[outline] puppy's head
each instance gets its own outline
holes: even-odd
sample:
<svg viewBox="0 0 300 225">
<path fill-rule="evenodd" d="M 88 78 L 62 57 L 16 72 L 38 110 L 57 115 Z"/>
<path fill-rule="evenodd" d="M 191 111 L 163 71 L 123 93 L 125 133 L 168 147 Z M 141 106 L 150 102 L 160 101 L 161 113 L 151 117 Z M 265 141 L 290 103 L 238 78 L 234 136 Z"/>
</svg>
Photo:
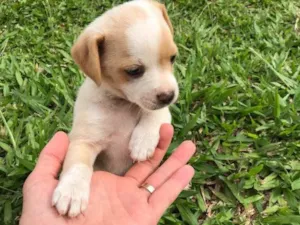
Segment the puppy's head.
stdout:
<svg viewBox="0 0 300 225">
<path fill-rule="evenodd" d="M 97 84 L 107 88 L 116 94 L 138 105 L 142 108 L 148 110 L 153 110 L 162 108 L 176 101 L 178 94 L 178 86 L 175 78 L 173 74 L 173 65 L 177 52 L 177 48 L 173 40 L 173 29 L 164 5 L 151 0 L 136 0 L 116 7 L 99 17 L 86 28 L 75 43 L 72 49 L 72 55 L 76 63 L 80 66 L 81 70 Z"/>
</svg>

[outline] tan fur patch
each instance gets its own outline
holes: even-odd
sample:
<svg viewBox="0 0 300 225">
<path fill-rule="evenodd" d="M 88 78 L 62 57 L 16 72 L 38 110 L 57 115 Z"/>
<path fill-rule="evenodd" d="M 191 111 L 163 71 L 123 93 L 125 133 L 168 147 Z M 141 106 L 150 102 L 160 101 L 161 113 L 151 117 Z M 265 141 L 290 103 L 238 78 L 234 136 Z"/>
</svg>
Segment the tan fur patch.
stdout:
<svg viewBox="0 0 300 225">
<path fill-rule="evenodd" d="M 173 37 L 168 29 L 164 27 L 162 27 L 161 35 L 161 39 L 159 49 L 160 54 L 159 59 L 161 67 L 167 70 L 172 70 L 172 68 L 171 57 L 177 54 L 177 48 L 173 40 Z"/>
<path fill-rule="evenodd" d="M 94 34 L 84 33 L 82 34 L 81 34 L 76 42 L 72 48 L 71 53 L 74 60 L 80 67 L 83 72 L 93 80 L 94 80 L 97 85 L 101 85 L 101 77 L 100 60 L 98 52 L 98 46 L 101 45 L 104 40 L 104 36 L 100 34 Z"/>
<path fill-rule="evenodd" d="M 132 25 L 135 21 L 146 19 L 146 13 L 139 6 L 131 6 L 127 8 L 125 7 L 121 10 L 115 18 L 114 16 L 114 26 L 107 28 L 105 34 L 105 40 L 103 48 L 101 54 L 101 68 L 103 75 L 104 79 L 106 79 L 113 88 L 120 89 L 119 86 L 129 81 L 129 78 L 124 71 L 125 68 L 138 62 L 133 58 L 129 55 L 128 50 L 127 41 L 125 32 L 128 27 Z"/>
<path fill-rule="evenodd" d="M 146 14 L 140 7 L 131 5 L 129 6 L 124 5 L 117 13 L 112 14 L 112 17 L 108 17 L 104 27 L 101 27 L 98 33 L 90 29 L 85 30 L 80 36 L 72 48 L 71 52 L 74 60 L 80 67 L 83 72 L 93 80 L 96 84 L 100 85 L 102 78 L 118 91 L 120 84 L 128 82 L 128 78 L 124 72 L 120 73 L 120 68 L 136 63 L 128 56 L 128 49 L 125 34 L 125 30 L 133 23 L 138 20 L 146 19 Z"/>
<path fill-rule="evenodd" d="M 164 19 L 168 25 L 170 30 L 173 36 L 174 32 L 173 27 L 167 12 L 167 10 L 164 4 L 162 4 L 154 0 L 151 0 L 150 2 L 161 11 Z"/>
<path fill-rule="evenodd" d="M 165 26 L 161 26 L 161 34 L 159 50 L 160 54 L 159 61 L 160 61 L 160 65 L 166 70 L 172 70 L 172 64 L 170 60 L 172 56 L 176 55 L 178 50 L 176 44 L 174 43 L 173 36 L 173 27 L 170 20 L 166 10 L 166 8 L 163 4 L 153 1 L 152 0 L 152 4 L 157 7 L 161 10 L 163 15 L 163 19 L 167 22 L 169 29 Z"/>
</svg>

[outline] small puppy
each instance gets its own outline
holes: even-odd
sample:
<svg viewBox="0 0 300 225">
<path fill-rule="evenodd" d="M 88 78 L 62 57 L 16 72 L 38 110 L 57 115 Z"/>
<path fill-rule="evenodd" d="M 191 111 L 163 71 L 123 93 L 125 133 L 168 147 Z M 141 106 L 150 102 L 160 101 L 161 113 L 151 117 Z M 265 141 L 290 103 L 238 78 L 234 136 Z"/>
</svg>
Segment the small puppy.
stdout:
<svg viewBox="0 0 300 225">
<path fill-rule="evenodd" d="M 143 161 L 152 156 L 159 139 L 159 130 L 162 123 L 171 123 L 171 116 L 167 106 L 175 101 L 178 96 L 178 85 L 174 76 L 172 66 L 176 56 L 177 48 L 173 40 L 173 29 L 164 5 L 152 0 L 135 0 L 110 9 L 86 27 L 72 48 L 71 53 L 74 60 L 87 77 L 79 91 L 75 106 L 73 126 L 69 136 L 70 144 L 64 163 L 59 183 L 54 192 L 52 202 L 60 214 L 75 217 L 81 213 L 87 208 L 90 189 L 90 185 L 93 169 L 106 171 L 123 176 L 134 161 Z"/>
</svg>

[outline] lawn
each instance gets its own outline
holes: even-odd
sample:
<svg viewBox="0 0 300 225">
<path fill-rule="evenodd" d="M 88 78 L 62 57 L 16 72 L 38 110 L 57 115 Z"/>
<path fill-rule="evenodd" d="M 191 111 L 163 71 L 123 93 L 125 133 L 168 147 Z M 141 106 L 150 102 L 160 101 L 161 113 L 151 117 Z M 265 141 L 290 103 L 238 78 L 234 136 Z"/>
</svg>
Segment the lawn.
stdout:
<svg viewBox="0 0 300 225">
<path fill-rule="evenodd" d="M 178 45 L 180 54 L 175 65 L 181 91 L 179 100 L 172 108 L 175 135 L 169 154 L 182 140 L 191 139 L 197 144 L 197 153 L 189 163 L 197 170 L 190 190 L 183 192 L 162 218 L 160 224 L 172 225 L 221 224 L 300 224 L 300 52 L 300 2 L 296 0 L 210 0 L 166 0 L 168 10 L 175 29 L 175 39 Z M 69 52 L 73 42 L 85 25 L 109 8 L 123 1 L 107 0 L 0 0 L 0 217 L 0 224 L 17 224 L 22 206 L 22 185 L 27 176 L 33 168 L 40 151 L 55 132 L 61 130 L 68 132 L 71 126 L 74 101 L 78 89 L 84 78 L 73 62 Z"/>
</svg>

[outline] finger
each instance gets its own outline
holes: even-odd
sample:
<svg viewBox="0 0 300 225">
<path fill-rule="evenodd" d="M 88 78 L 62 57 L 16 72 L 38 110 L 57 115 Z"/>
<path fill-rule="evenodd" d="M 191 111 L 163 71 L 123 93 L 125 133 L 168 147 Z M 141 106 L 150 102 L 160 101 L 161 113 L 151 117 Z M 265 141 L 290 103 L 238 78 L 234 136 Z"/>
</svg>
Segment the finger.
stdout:
<svg viewBox="0 0 300 225">
<path fill-rule="evenodd" d="M 168 151 L 167 150 L 171 142 L 173 136 L 174 130 L 172 125 L 170 124 L 162 124 L 160 131 L 160 138 L 159 142 L 157 146 L 157 149 Z"/>
<path fill-rule="evenodd" d="M 173 127 L 169 124 L 164 124 L 161 126 L 160 133 L 160 140 L 154 154 L 152 158 L 146 161 L 136 163 L 125 175 L 125 177 L 130 177 L 137 181 L 138 185 L 142 183 L 159 165 L 163 158 L 170 144 L 173 134 Z"/>
<path fill-rule="evenodd" d="M 50 175 L 54 177 L 56 177 L 60 169 L 68 148 L 69 142 L 68 136 L 63 132 L 59 132 L 54 135 L 54 136 L 45 147 L 40 154 L 37 164 L 34 170 L 35 173 L 37 173 L 45 175 Z"/>
<path fill-rule="evenodd" d="M 154 215 L 158 217 L 159 218 L 163 215 L 164 211 L 173 203 L 180 193 L 189 183 L 194 175 L 194 168 L 189 165 L 185 165 L 174 173 L 167 181 L 156 190 L 154 192 L 150 197 L 149 200 L 149 205 L 151 206 L 155 213 Z"/>
<path fill-rule="evenodd" d="M 195 152 L 195 145 L 190 141 L 186 141 L 181 144 L 171 156 L 165 161 L 163 165 L 158 168 L 155 172 L 146 179 L 145 183 L 152 185 L 155 188 L 157 188 L 167 181 L 167 179 L 172 176 L 173 173 L 186 164 L 193 155 Z M 147 190 L 143 189 L 144 190 L 146 195 L 150 197 L 150 194 Z"/>
</svg>

